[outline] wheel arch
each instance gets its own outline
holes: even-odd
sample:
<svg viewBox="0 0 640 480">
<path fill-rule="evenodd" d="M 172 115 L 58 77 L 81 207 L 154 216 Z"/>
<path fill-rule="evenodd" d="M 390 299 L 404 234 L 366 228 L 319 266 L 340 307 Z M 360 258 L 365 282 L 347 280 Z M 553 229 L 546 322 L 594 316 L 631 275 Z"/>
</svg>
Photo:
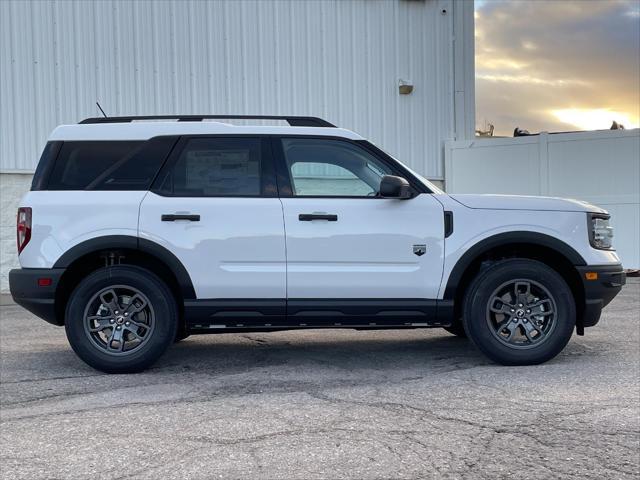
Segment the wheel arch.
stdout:
<svg viewBox="0 0 640 480">
<path fill-rule="evenodd" d="M 527 258 L 541 261 L 558 272 L 568 284 L 574 296 L 576 305 L 578 322 L 581 321 L 584 305 L 584 289 L 578 272 L 575 267 L 586 265 L 584 258 L 572 247 L 561 240 L 542 233 L 525 231 L 516 231 L 497 234 L 479 241 L 466 251 L 461 258 L 457 261 L 448 278 L 442 300 L 453 302 L 454 308 L 454 321 L 460 318 L 461 312 L 462 297 L 472 280 L 482 268 L 485 263 L 506 258 Z"/>
<path fill-rule="evenodd" d="M 185 299 L 196 299 L 195 290 L 191 279 L 186 269 L 180 260 L 169 250 L 153 241 L 125 235 L 114 235 L 94 238 L 80 243 L 70 249 L 57 260 L 53 268 L 66 269 L 56 289 L 56 316 L 62 325 L 67 301 L 71 293 L 80 280 L 90 272 L 109 264 L 126 264 L 137 265 L 148 269 L 165 281 L 176 295 L 180 310 Z"/>
</svg>

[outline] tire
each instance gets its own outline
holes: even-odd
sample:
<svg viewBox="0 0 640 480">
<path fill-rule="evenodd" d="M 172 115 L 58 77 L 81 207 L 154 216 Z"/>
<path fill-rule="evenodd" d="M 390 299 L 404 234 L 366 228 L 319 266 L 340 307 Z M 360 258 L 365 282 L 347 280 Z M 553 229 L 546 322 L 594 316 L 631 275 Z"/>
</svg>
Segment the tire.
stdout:
<svg viewBox="0 0 640 480">
<path fill-rule="evenodd" d="M 452 325 L 448 327 L 444 327 L 444 330 L 460 338 L 467 338 L 467 335 L 465 331 L 463 326 L 462 321 L 459 320 L 452 323 Z"/>
<path fill-rule="evenodd" d="M 142 371 L 154 363 L 174 341 L 177 333 L 178 313 L 175 299 L 165 283 L 152 272 L 136 266 L 119 265 L 100 269 L 87 276 L 72 293 L 66 308 L 65 327 L 67 337 L 74 351 L 82 360 L 95 369 L 108 373 L 133 373 Z"/>
<path fill-rule="evenodd" d="M 463 326 L 472 342 L 491 360 L 504 365 L 533 365 L 543 363 L 553 358 L 566 346 L 572 335 L 576 320 L 576 308 L 572 292 L 564 280 L 557 272 L 541 262 L 527 259 L 510 259 L 497 262 L 480 272 L 470 285 L 465 295 L 463 307 Z"/>
</svg>

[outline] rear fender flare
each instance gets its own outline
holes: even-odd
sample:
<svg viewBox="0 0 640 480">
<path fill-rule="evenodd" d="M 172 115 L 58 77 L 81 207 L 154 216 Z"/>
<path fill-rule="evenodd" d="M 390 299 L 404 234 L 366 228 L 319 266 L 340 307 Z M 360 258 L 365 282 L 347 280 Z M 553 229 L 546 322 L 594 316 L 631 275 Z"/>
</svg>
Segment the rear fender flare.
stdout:
<svg viewBox="0 0 640 480">
<path fill-rule="evenodd" d="M 76 245 L 63 254 L 55 263 L 53 268 L 68 268 L 73 262 L 86 255 L 95 252 L 104 250 L 133 249 L 147 254 L 155 258 L 166 265 L 175 276 L 181 290 L 182 295 L 184 299 L 196 299 L 195 290 L 192 281 L 188 272 L 182 263 L 174 254 L 164 247 L 152 241 L 132 236 L 122 235 L 108 235 L 110 236 L 97 237 L 80 243 Z"/>
</svg>

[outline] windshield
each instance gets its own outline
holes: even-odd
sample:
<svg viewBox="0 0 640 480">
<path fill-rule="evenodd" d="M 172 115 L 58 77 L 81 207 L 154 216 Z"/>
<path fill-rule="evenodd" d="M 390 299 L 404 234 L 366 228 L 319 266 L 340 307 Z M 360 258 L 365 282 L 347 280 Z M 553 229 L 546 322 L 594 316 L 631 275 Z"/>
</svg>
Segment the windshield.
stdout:
<svg viewBox="0 0 640 480">
<path fill-rule="evenodd" d="M 432 183 L 424 177 L 416 172 L 405 164 L 401 162 L 387 152 L 383 150 L 384 153 L 400 164 L 411 173 L 428 188 L 435 194 L 444 194 L 445 192 Z M 379 148 L 381 147 L 376 147 Z"/>
</svg>

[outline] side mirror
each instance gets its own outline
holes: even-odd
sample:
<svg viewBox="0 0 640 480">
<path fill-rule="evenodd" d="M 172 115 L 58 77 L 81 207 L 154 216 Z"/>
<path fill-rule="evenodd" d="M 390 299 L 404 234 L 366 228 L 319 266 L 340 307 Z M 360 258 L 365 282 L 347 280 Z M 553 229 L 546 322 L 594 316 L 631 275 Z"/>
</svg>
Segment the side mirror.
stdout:
<svg viewBox="0 0 640 480">
<path fill-rule="evenodd" d="M 384 175 L 381 180 L 380 187 L 380 196 L 384 198 L 408 199 L 412 197 L 410 185 L 406 179 L 398 176 Z"/>
</svg>

